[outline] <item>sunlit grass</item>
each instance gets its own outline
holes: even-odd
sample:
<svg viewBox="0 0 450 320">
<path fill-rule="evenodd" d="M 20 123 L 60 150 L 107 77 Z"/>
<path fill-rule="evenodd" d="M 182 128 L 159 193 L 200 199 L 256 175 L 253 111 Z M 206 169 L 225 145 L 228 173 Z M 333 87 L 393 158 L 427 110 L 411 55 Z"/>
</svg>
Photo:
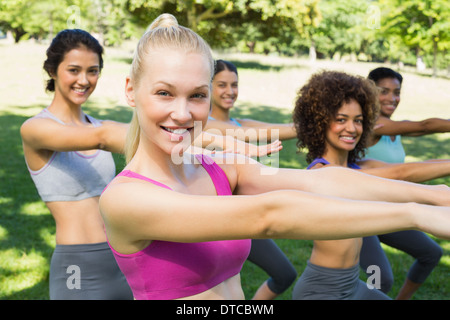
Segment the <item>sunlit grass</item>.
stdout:
<svg viewBox="0 0 450 320">
<path fill-rule="evenodd" d="M 42 201 L 34 201 L 36 202 L 27 203 L 22 206 L 20 211 L 22 214 L 35 216 L 38 215 L 48 215 L 49 213 L 48 209 Z"/>
<path fill-rule="evenodd" d="M 16 249 L 0 250 L 0 268 L 2 272 L 0 276 L 0 287 L 2 288 L 0 292 L 0 298 L 31 288 L 47 277 L 48 269 L 47 262 L 40 252 L 38 252 L 31 250 L 27 252 Z M 33 297 L 29 297 L 29 299 L 33 299 Z"/>
<path fill-rule="evenodd" d="M 1 241 L 7 238 L 9 234 L 6 228 L 5 228 L 1 226 L 0 227 L 0 241 Z"/>
</svg>

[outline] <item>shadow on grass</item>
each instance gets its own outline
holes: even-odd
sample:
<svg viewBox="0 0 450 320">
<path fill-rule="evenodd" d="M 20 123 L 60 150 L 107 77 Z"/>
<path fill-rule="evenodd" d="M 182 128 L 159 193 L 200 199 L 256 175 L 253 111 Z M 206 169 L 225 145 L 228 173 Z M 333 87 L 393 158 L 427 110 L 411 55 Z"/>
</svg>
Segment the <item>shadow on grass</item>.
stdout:
<svg viewBox="0 0 450 320">
<path fill-rule="evenodd" d="M 439 134 L 432 134 L 419 137 L 402 137 L 402 142 L 404 146 L 406 154 L 422 160 L 437 158 L 450 158 L 450 139 L 443 140 L 439 139 Z"/>
<path fill-rule="evenodd" d="M 55 235 L 55 227 L 53 219 L 39 197 L 25 165 L 19 131 L 20 125 L 28 118 L 22 114 L 28 109 L 37 107 L 18 106 L 13 109 L 18 111 L 0 111 L 0 125 L 2 129 L 0 139 L 2 147 L 0 159 L 0 179 L 1 183 L 0 204 L 0 231 L 4 230 L 0 235 L 0 259 L 4 259 L 5 252 L 13 250 L 18 256 L 35 253 L 41 256 L 46 262 L 46 266 L 32 266 L 28 269 L 40 268 L 42 276 L 38 279 L 29 279 L 29 285 L 24 289 L 11 290 L 7 293 L 0 288 L 0 299 L 48 299 L 48 272 L 50 260 L 54 247 L 48 239 L 44 239 L 45 234 Z M 415 299 L 440 299 L 445 298 L 449 291 L 448 275 L 450 274 L 450 266 L 447 259 L 447 263 L 440 263 L 416 295 Z M 268 106 L 257 106 L 246 104 L 233 109 L 232 116 L 239 118 L 251 118 L 257 120 L 275 123 L 287 123 L 291 121 L 291 116 L 289 111 Z M 284 240 L 279 242 L 281 249 L 285 251 L 289 259 L 294 262 L 299 276 L 303 270 L 303 265 L 300 261 L 306 262 L 309 257 L 311 243 L 303 241 Z M 414 148 L 410 148 L 412 155 L 433 158 L 439 157 L 439 153 L 443 147 L 443 142 L 432 136 L 414 138 Z M 131 119 L 131 108 L 122 106 L 111 108 L 98 108 L 89 104 L 83 109 L 89 114 L 99 119 L 109 119 L 118 121 L 127 122 Z M 303 154 L 297 153 L 294 139 L 283 142 L 283 149 L 280 153 L 280 167 L 304 168 L 306 164 Z M 245 296 L 248 298 L 253 296 L 255 289 L 269 277 L 263 272 L 255 273 L 253 268 L 244 266 L 242 274 Z M 407 255 L 403 253 L 388 253 L 392 266 L 399 266 L 400 270 L 395 273 L 396 281 L 398 285 L 402 282 L 411 263 Z M 17 276 L 23 271 L 23 267 L 17 267 L 12 263 L 0 270 L 0 280 L 4 281 Z M 114 155 L 118 172 L 123 168 L 123 158 L 119 155 Z M 449 241 L 437 240 L 443 246 L 447 246 L 444 250 L 444 255 L 450 255 Z M 278 298 L 289 300 L 291 296 L 290 288 Z M 25 208 L 37 203 L 41 203 L 35 213 Z M 446 183 L 450 184 L 447 178 Z"/>
<path fill-rule="evenodd" d="M 20 125 L 28 118 L 17 114 L 2 113 L 0 117 L 0 125 L 2 129 L 2 135 L 1 140 L 2 148 L 0 160 L 0 179 L 2 185 L 0 209 L 1 213 L 1 220 L 0 225 L 5 231 L 6 236 L 1 239 L 0 248 L 2 252 L 12 249 L 16 251 L 18 256 L 33 250 L 46 259 L 50 258 L 53 249 L 42 240 L 40 233 L 45 229 L 54 233 L 54 225 L 52 217 L 48 214 L 31 216 L 23 213 L 23 206 L 27 203 L 33 203 L 41 200 L 40 199 L 28 173 L 23 156 L 21 141 L 19 131 Z M 31 288 L 5 296 L 3 291 L 0 299 L 43 299 L 47 298 L 43 293 L 49 277 L 45 277 Z M 1 277 L 16 276 L 17 271 L 13 268 L 8 270 L 0 269 Z M 3 263 L 7 260 L 2 256 Z M 30 296 L 26 291 L 33 292 Z"/>
<path fill-rule="evenodd" d="M 284 65 L 267 63 L 263 63 L 259 61 L 253 60 L 244 61 L 229 59 L 228 61 L 232 62 L 238 69 L 238 70 L 243 69 L 249 69 L 261 71 L 273 71 L 278 72 L 286 69 L 299 68 L 307 68 L 299 64 L 288 65 Z M 126 58 L 121 57 L 117 58 L 112 58 L 119 62 L 131 65 L 132 61 L 132 58 Z"/>
<path fill-rule="evenodd" d="M 450 159 L 450 139 L 440 139 L 441 136 L 438 134 L 433 134 L 417 137 L 402 137 L 402 142 L 405 149 L 406 155 L 414 157 L 414 161 L 421 161 L 433 159 Z M 425 182 L 425 184 L 445 184 L 450 187 L 450 177 L 444 177 Z"/>
<path fill-rule="evenodd" d="M 256 61 L 246 61 L 230 60 L 237 68 L 238 70 L 243 69 L 252 69 L 262 71 L 280 71 L 286 67 L 284 66 L 274 65 L 264 64 L 260 62 Z"/>
</svg>

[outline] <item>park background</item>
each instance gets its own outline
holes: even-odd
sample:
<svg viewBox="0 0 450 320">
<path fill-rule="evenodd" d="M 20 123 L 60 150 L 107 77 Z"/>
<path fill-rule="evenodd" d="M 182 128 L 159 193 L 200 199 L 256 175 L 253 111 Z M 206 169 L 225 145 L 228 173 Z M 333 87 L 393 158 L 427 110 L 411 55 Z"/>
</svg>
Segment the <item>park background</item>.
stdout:
<svg viewBox="0 0 450 320">
<path fill-rule="evenodd" d="M 51 103 L 51 95 L 44 92 L 46 76 L 42 68 L 46 49 L 55 33 L 65 28 L 82 28 L 96 35 L 105 46 L 105 66 L 96 90 L 84 108 L 85 112 L 99 118 L 128 122 L 132 113 L 124 99 L 124 84 L 137 40 L 151 21 L 162 12 L 169 12 L 175 15 L 181 24 L 193 28 L 210 43 L 215 57 L 230 60 L 239 67 L 239 97 L 232 115 L 270 122 L 289 122 L 297 92 L 313 73 L 322 70 L 337 70 L 364 76 L 375 67 L 386 66 L 399 70 L 404 77 L 401 103 L 393 118 L 419 120 L 431 117 L 449 118 L 450 86 L 450 2 L 446 0 L 422 1 L 370 0 L 237 0 L 146 1 L 90 0 L 71 1 L 41 0 L 0 0 L 0 146 L 0 299 L 48 299 L 48 280 L 49 262 L 55 245 L 53 220 L 44 203 L 40 200 L 24 162 L 19 129 L 23 122 Z M 450 295 L 450 241 L 436 239 L 445 251 L 440 263 L 413 298 L 424 300 L 448 299 Z M 403 139 L 408 161 L 418 161 L 436 158 L 450 158 L 450 133 Z M 312 248 L 312 241 L 275 240 L 301 274 Z M 390 296 L 395 297 L 413 260 L 409 255 L 384 246 L 394 270 L 395 282 Z M 294 139 L 283 143 L 283 150 L 278 154 L 280 167 L 305 168 L 305 154 L 297 149 Z M 262 270 L 246 261 L 242 273 L 242 283 L 248 300 L 267 276 Z M 432 184 L 450 184 L 450 177 L 426 182 Z M 117 171 L 124 166 L 123 157 L 115 155 Z M 292 287 L 277 299 L 290 300 Z"/>
</svg>

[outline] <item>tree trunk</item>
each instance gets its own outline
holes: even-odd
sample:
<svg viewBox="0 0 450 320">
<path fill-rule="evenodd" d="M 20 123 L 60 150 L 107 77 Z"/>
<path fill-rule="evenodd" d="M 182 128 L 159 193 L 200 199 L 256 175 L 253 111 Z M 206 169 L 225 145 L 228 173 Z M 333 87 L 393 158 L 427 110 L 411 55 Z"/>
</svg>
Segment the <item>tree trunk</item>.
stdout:
<svg viewBox="0 0 450 320">
<path fill-rule="evenodd" d="M 14 38 L 14 42 L 17 43 L 21 40 L 20 39 L 27 33 L 21 28 L 14 28 L 13 27 L 12 32 Z"/>
<path fill-rule="evenodd" d="M 433 78 L 437 77 L 437 57 L 438 51 L 437 47 L 437 43 L 433 38 L 433 72 L 432 76 Z"/>
<path fill-rule="evenodd" d="M 315 48 L 315 44 L 313 40 L 312 42 L 309 49 L 309 59 L 311 62 L 315 62 L 317 57 L 316 49 Z"/>
<path fill-rule="evenodd" d="M 246 44 L 249 49 L 250 53 L 254 53 L 255 48 L 256 44 L 256 42 L 254 41 L 250 41 L 246 42 Z"/>
</svg>

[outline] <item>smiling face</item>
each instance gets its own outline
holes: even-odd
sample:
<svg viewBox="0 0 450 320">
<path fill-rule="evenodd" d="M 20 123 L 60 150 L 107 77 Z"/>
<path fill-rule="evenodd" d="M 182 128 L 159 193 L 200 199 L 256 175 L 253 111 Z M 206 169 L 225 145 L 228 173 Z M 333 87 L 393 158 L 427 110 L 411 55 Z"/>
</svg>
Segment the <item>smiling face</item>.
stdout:
<svg viewBox="0 0 450 320">
<path fill-rule="evenodd" d="M 225 109 L 231 109 L 237 99 L 238 95 L 238 77 L 236 73 L 225 69 L 215 75 L 212 84 L 212 103 L 214 107 Z"/>
<path fill-rule="evenodd" d="M 348 103 L 344 102 L 340 109 L 337 112 L 335 117 L 331 120 L 329 128 L 326 134 L 326 148 L 327 152 L 333 152 L 337 153 L 343 151 L 347 152 L 351 151 L 355 148 L 361 137 L 363 130 L 363 116 L 360 104 L 352 98 Z"/>
<path fill-rule="evenodd" d="M 380 91 L 379 95 L 380 109 L 381 114 L 386 117 L 390 118 L 396 109 L 400 101 L 400 97 L 401 85 L 398 79 L 394 78 L 385 78 L 378 81 L 377 85 Z"/>
<path fill-rule="evenodd" d="M 79 48 L 73 49 L 66 53 L 63 60 L 58 66 L 56 74 L 53 78 L 55 81 L 55 95 L 61 98 L 70 105 L 78 106 L 86 102 L 86 101 L 95 89 L 100 73 L 100 64 L 98 54 L 82 46 Z"/>
<path fill-rule="evenodd" d="M 139 82 L 134 84 L 132 80 L 127 79 L 126 94 L 129 104 L 136 108 L 139 124 L 141 128 L 141 142 L 145 142 L 148 148 L 152 149 L 159 148 L 166 154 L 172 154 L 173 148 L 182 141 L 189 140 L 188 146 L 194 139 L 194 125 L 201 123 L 202 128 L 205 125 L 209 111 L 210 101 L 210 87 L 211 71 L 209 61 L 204 55 L 197 53 L 187 53 L 169 49 L 159 49 L 154 51 L 146 56 L 143 70 Z M 202 129 L 198 128 L 195 133 L 200 133 Z"/>
</svg>

